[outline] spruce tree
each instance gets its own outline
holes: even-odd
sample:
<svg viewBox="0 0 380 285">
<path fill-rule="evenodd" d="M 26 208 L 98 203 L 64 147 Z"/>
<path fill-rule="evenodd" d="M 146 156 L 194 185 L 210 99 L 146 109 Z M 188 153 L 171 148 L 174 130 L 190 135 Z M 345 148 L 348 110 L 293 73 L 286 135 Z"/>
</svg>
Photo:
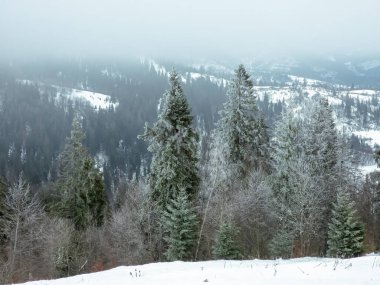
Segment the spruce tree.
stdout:
<svg viewBox="0 0 380 285">
<path fill-rule="evenodd" d="M 281 119 L 277 124 L 275 130 L 275 136 L 273 140 L 273 151 L 274 164 L 276 171 L 272 181 L 275 200 L 275 207 L 279 224 L 279 228 L 272 242 L 281 244 L 281 237 L 285 237 L 284 242 L 288 242 L 288 237 L 292 238 L 294 252 L 302 255 L 307 254 L 311 244 L 317 242 L 324 245 L 327 234 L 327 226 L 325 222 L 329 217 L 330 205 L 334 198 L 330 192 L 331 186 L 326 180 L 334 184 L 336 175 L 334 171 L 337 159 L 337 151 L 336 132 L 331 112 L 323 99 L 314 107 L 309 101 L 297 115 L 291 105 L 284 112 Z M 305 114 L 313 106 L 311 119 Z"/>
<path fill-rule="evenodd" d="M 338 163 L 338 137 L 332 111 L 326 98 L 320 98 L 318 102 L 311 108 L 311 112 L 310 119 L 307 123 L 304 136 L 304 152 L 307 159 L 306 162 L 310 170 L 311 175 L 314 181 L 314 184 L 319 186 L 315 190 L 321 198 L 321 204 L 320 215 L 323 220 L 330 220 L 334 201 L 337 196 L 336 190 L 341 183 L 342 179 L 347 173 L 342 172 Z M 328 232 L 327 223 L 322 223 L 319 229 L 321 241 L 325 244 L 325 251 Z"/>
<path fill-rule="evenodd" d="M 59 160 L 58 179 L 55 184 L 55 195 L 53 203 L 51 207 L 51 212 L 55 215 L 71 220 L 74 224 L 77 230 L 83 230 L 92 225 L 100 226 L 103 222 L 107 206 L 104 186 L 101 175 L 94 165 L 93 159 L 89 155 L 82 143 L 85 137 L 79 119 L 75 118 L 73 121 L 71 135 L 68 139 L 63 152 L 60 156 Z"/>
<path fill-rule="evenodd" d="M 171 200 L 175 199 L 181 189 L 184 189 L 190 201 L 192 202 L 198 192 L 200 178 L 199 180 L 197 165 L 198 160 L 197 145 L 198 136 L 192 126 L 193 117 L 191 116 L 189 106 L 180 84 L 180 76 L 173 70 L 170 75 L 170 89 L 164 94 L 162 102 L 162 107 L 159 113 L 157 122 L 151 128 L 146 124 L 144 134 L 140 137 L 149 143 L 148 149 L 152 154 L 152 159 L 149 178 L 151 199 L 158 204 L 161 209 L 165 211 Z"/>
<path fill-rule="evenodd" d="M 290 190 L 290 185 L 288 185 L 289 177 L 291 173 L 291 163 L 297 159 L 297 157 L 301 155 L 302 148 L 301 144 L 302 140 L 299 121 L 294 117 L 292 109 L 288 108 L 283 112 L 281 120 L 278 121 L 275 128 L 273 143 L 272 143 L 274 166 L 276 171 L 275 184 L 273 188 L 277 198 L 279 195 L 283 196 L 282 199 L 286 201 L 288 199 L 287 195 L 291 195 Z"/>
<path fill-rule="evenodd" d="M 239 234 L 239 230 L 230 223 L 223 223 L 217 233 L 215 244 L 213 250 L 213 254 L 216 259 L 242 259 L 242 254 L 240 248 L 237 241 L 237 238 Z"/>
<path fill-rule="evenodd" d="M 167 206 L 167 210 L 163 214 L 162 223 L 167 235 L 164 239 L 167 243 L 168 247 L 165 253 L 166 256 L 169 261 L 182 260 L 187 260 L 191 259 L 192 253 L 196 239 L 196 234 L 197 216 L 191 202 L 189 201 L 185 191 L 182 189 L 174 200 L 173 198 Z"/>
<path fill-rule="evenodd" d="M 334 205 L 331 221 L 329 225 L 328 236 L 328 256 L 347 258 L 359 255 L 363 249 L 364 231 L 362 223 L 356 218 L 356 211 L 354 207 L 354 203 L 350 201 L 346 193 L 339 192 L 337 196 L 337 201 Z"/>
<path fill-rule="evenodd" d="M 218 152 L 218 158 L 222 167 L 234 168 L 239 176 L 243 175 L 254 169 L 260 169 L 265 171 L 269 171 L 269 155 L 268 146 L 269 140 L 266 127 L 257 107 L 256 100 L 254 93 L 252 80 L 242 64 L 235 72 L 235 77 L 229 87 L 227 93 L 227 102 L 224 103 L 223 108 L 219 113 L 220 117 L 216 125 L 216 129 L 213 135 L 213 146 Z M 233 176 L 235 171 L 232 171 Z"/>
<path fill-rule="evenodd" d="M 314 107 L 311 112 L 310 127 L 306 135 L 305 153 L 310 157 L 310 161 L 315 167 L 315 175 L 322 176 L 325 178 L 331 177 L 329 182 L 333 182 L 334 173 L 336 169 L 338 153 L 338 137 L 333 116 L 332 111 L 326 98 L 321 98 L 318 103 Z M 334 187 L 332 184 L 330 187 Z"/>
</svg>

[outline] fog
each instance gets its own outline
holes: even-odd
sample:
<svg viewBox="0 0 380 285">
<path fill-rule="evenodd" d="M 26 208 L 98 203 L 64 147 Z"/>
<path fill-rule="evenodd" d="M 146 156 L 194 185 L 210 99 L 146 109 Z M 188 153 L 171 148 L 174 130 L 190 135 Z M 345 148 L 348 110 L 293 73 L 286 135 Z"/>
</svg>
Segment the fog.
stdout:
<svg viewBox="0 0 380 285">
<path fill-rule="evenodd" d="M 131 55 L 141 55 L 177 58 L 224 56 L 233 56 L 238 57 L 268 55 L 337 53 L 380 53 L 380 19 L 378 15 L 380 8 L 380 1 L 376 0 L 248 0 L 194 0 L 188 1 L 170 0 L 0 0 L 0 53 L 2 57 L 57 56 L 65 55 L 74 56 L 123 57 Z"/>
</svg>

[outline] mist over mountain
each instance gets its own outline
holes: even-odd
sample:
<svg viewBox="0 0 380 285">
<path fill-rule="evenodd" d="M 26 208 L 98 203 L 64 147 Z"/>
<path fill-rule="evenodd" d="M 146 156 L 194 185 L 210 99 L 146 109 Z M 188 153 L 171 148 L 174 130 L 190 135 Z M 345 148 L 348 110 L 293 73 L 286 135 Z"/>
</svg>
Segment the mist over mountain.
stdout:
<svg viewBox="0 0 380 285">
<path fill-rule="evenodd" d="M 195 261 L 215 259 L 267 259 L 329 256 L 335 260 L 333 271 L 341 265 L 336 258 L 351 258 L 380 251 L 380 74 L 379 1 L 307 0 L 218 0 L 203 1 L 145 0 L 1 0 L 0 5 L 0 283 L 9 284 L 28 280 L 49 279 L 109 269 L 117 266 L 169 261 Z M 146 277 L 135 269 L 129 277 Z M 274 278 L 282 278 L 276 275 L 278 262 L 273 261 Z"/>
<path fill-rule="evenodd" d="M 41 56 L 71 56 L 122 57 L 134 56 L 165 57 L 173 60 L 193 58 L 220 58 L 233 56 L 238 59 L 245 57 L 327 54 L 331 53 L 341 55 L 354 54 L 363 55 L 378 55 L 379 39 L 376 35 L 380 27 L 377 15 L 380 5 L 377 0 L 349 1 L 338 0 L 334 1 L 323 0 L 318 2 L 310 0 L 267 1 L 223 0 L 180 2 L 172 0 L 150 1 L 146 0 L 140 1 L 102 0 L 95 2 L 88 0 L 60 0 L 52 2 L 47 0 L 19 1 L 5 0 L 0 2 L 0 16 L 1 56 L 15 58 Z"/>
</svg>

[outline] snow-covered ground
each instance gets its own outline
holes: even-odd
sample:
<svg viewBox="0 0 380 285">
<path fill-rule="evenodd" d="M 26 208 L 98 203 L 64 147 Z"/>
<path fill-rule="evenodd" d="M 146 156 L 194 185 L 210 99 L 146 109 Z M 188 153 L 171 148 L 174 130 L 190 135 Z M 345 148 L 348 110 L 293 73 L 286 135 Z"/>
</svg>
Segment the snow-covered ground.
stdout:
<svg viewBox="0 0 380 285">
<path fill-rule="evenodd" d="M 112 107 L 116 108 L 120 103 L 112 101 L 111 96 L 104 94 L 90 91 L 64 87 L 56 85 L 51 85 L 40 82 L 24 79 L 20 79 L 17 81 L 25 85 L 37 85 L 42 93 L 46 87 L 52 87 L 57 90 L 56 97 L 57 103 L 62 99 L 69 99 L 72 101 L 78 100 L 82 101 L 87 102 L 96 110 L 104 109 L 108 109 Z M 107 70 L 103 70 L 102 75 L 109 74 Z"/>
<path fill-rule="evenodd" d="M 61 90 L 57 92 L 57 99 L 60 99 L 60 97 L 67 98 L 71 100 L 80 100 L 88 102 L 93 108 L 97 110 L 102 109 L 108 109 L 111 107 L 115 108 L 120 104 L 117 102 L 112 102 L 111 100 L 111 96 L 96 92 L 86 91 L 87 90 L 69 89 L 65 88 L 65 92 L 63 92 L 62 93 L 62 88 L 61 88 L 57 90 Z"/>
<path fill-rule="evenodd" d="M 380 170 L 376 164 L 372 165 L 362 166 L 360 166 L 359 169 L 363 175 L 364 176 L 368 174 L 376 171 L 380 171 Z"/>
<path fill-rule="evenodd" d="M 78 284 L 105 285 L 138 284 L 142 285 L 161 284 L 169 285 L 201 284 L 205 283 L 227 285 L 233 284 L 238 285 L 251 284 L 268 285 L 296 285 L 300 284 L 309 285 L 337 285 L 372 284 L 376 285 L 380 284 L 380 255 L 370 255 L 362 257 L 350 259 L 310 258 L 310 257 L 286 260 L 263 260 L 229 261 L 184 262 L 158 263 L 136 266 L 120 267 L 106 271 L 96 273 L 80 275 L 62 279 L 28 282 L 27 285 L 59 285 L 68 284 L 73 285 Z"/>
<path fill-rule="evenodd" d="M 360 138 L 365 139 L 368 145 L 372 146 L 370 147 L 376 147 L 374 146 L 379 145 L 380 147 L 380 130 L 363 130 L 359 131 L 354 131 L 353 134 L 354 134 Z"/>
</svg>

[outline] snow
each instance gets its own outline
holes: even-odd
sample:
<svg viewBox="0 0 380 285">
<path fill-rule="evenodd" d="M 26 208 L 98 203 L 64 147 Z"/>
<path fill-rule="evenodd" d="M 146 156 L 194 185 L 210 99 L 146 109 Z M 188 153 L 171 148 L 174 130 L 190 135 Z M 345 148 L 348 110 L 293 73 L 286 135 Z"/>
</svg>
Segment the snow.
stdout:
<svg viewBox="0 0 380 285">
<path fill-rule="evenodd" d="M 168 73 L 165 67 L 161 65 L 157 62 L 152 59 L 148 59 L 147 61 L 150 70 L 154 69 L 157 74 L 160 75 L 168 75 Z M 145 61 L 144 62 L 145 64 Z"/>
<path fill-rule="evenodd" d="M 362 131 L 354 131 L 353 134 L 354 134 L 360 138 L 367 140 L 367 144 L 368 144 L 372 147 L 374 147 L 376 144 L 380 146 L 380 130 L 369 130 L 365 131 L 361 130 Z"/>
<path fill-rule="evenodd" d="M 359 169 L 364 177 L 366 175 L 368 174 L 376 171 L 380 171 L 380 170 L 375 163 L 374 165 L 360 166 Z"/>
<path fill-rule="evenodd" d="M 228 85 L 229 81 L 223 78 L 215 77 L 217 76 L 203 74 L 195 72 L 187 72 L 186 74 L 186 78 L 185 76 L 181 76 L 181 79 L 182 83 L 186 84 L 187 82 L 187 77 L 191 78 L 190 79 L 190 82 L 193 82 L 201 79 L 208 80 L 212 83 L 220 87 L 221 86 L 225 87 Z"/>
<path fill-rule="evenodd" d="M 306 83 L 306 85 L 320 85 L 324 83 L 324 82 L 318 80 L 306 78 L 305 77 L 301 77 L 292 75 L 287 76 L 294 82 L 299 82 L 301 84 Z"/>
<path fill-rule="evenodd" d="M 83 90 L 73 89 L 65 89 L 64 93 L 62 90 L 57 92 L 57 96 L 58 98 L 63 97 L 65 97 L 71 100 L 78 100 L 87 101 L 93 108 L 97 110 L 102 109 L 108 109 L 112 107 L 116 108 L 119 104 L 118 102 L 112 102 L 110 97 L 111 96 L 100 93 Z"/>
<path fill-rule="evenodd" d="M 66 98 L 72 100 L 79 100 L 87 102 L 96 110 L 103 109 L 108 109 L 111 107 L 115 108 L 120 104 L 117 102 L 112 102 L 111 96 L 101 93 L 64 87 L 56 85 L 51 85 L 40 82 L 30 80 L 26 79 L 18 79 L 17 81 L 22 84 L 27 85 L 34 85 L 38 86 L 41 93 L 42 93 L 46 87 L 52 87 L 57 90 L 56 97 L 57 102 L 61 99 Z M 103 75 L 109 74 L 107 70 L 102 70 Z"/>
<path fill-rule="evenodd" d="M 138 266 L 124 266 L 101 272 L 81 275 L 54 280 L 37 281 L 24 283 L 30 285 L 51 285 L 76 284 L 107 285 L 136 284 L 143 285 L 158 284 L 173 285 L 200 284 L 206 283 L 223 285 L 236 284 L 257 284 L 264 285 L 289 284 L 296 285 L 300 284 L 347 285 L 359 284 L 376 285 L 380 284 L 380 255 L 373 255 L 350 259 L 314 258 L 309 257 L 286 260 L 262 260 L 228 261 L 184 262 L 156 263 Z"/>
<path fill-rule="evenodd" d="M 268 86 L 256 86 L 254 87 L 255 93 L 262 101 L 267 94 L 269 101 L 275 103 L 285 101 L 295 96 L 294 92 L 292 91 L 288 88 L 287 87 L 279 88 Z"/>
<path fill-rule="evenodd" d="M 339 96 L 345 96 L 347 95 L 352 98 L 357 99 L 360 101 L 364 102 L 368 102 L 372 100 L 375 97 L 380 95 L 380 92 L 375 90 L 361 89 L 359 90 L 351 90 L 341 91 L 337 92 Z"/>
</svg>

